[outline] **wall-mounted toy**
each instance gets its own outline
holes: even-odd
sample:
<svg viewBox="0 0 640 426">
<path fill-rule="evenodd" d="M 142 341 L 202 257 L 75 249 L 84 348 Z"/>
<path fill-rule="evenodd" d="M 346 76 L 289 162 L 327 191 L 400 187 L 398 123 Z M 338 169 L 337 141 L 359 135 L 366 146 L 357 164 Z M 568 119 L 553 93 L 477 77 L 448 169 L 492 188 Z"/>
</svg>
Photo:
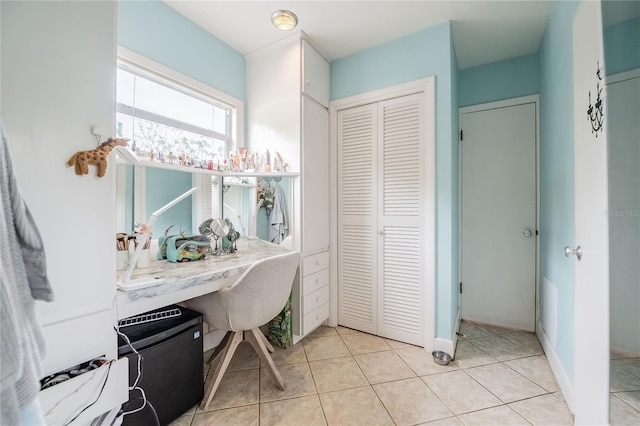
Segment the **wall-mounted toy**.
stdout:
<svg viewBox="0 0 640 426">
<path fill-rule="evenodd" d="M 105 175 L 108 164 L 108 156 L 112 149 L 117 146 L 127 146 L 129 139 L 119 138 L 111 138 L 99 145 L 96 149 L 76 152 L 68 161 L 66 165 L 71 166 L 75 165 L 75 172 L 77 175 L 88 174 L 88 165 L 98 165 L 97 177 L 102 177 Z"/>
</svg>

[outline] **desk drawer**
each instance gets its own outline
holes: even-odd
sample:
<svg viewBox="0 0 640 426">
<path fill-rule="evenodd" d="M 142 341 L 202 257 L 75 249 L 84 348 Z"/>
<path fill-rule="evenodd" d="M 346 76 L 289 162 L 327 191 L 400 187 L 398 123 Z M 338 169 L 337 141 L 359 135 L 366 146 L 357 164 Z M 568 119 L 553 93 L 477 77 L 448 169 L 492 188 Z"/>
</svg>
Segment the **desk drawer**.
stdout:
<svg viewBox="0 0 640 426">
<path fill-rule="evenodd" d="M 310 312 L 322 305 L 329 302 L 329 286 L 325 286 L 309 294 L 304 296 L 303 301 L 303 313 L 305 314 Z"/>
<path fill-rule="evenodd" d="M 83 425 L 90 424 L 93 419 L 110 410 L 119 406 L 128 400 L 128 378 L 128 359 L 123 358 L 112 361 L 111 365 L 107 364 L 43 390 L 39 392 L 39 400 L 45 421 L 49 425 L 60 424 Z M 77 415 L 77 420 L 69 422 Z"/>
<path fill-rule="evenodd" d="M 303 295 L 306 295 L 319 289 L 329 284 L 329 269 L 324 269 L 320 271 L 303 277 Z"/>
<path fill-rule="evenodd" d="M 329 305 L 330 304 L 326 303 L 315 310 L 303 316 L 303 335 L 307 335 L 316 328 L 324 321 L 328 319 L 329 315 Z"/>
<path fill-rule="evenodd" d="M 329 255 L 328 251 L 314 255 L 308 256 L 303 258 L 302 262 L 303 268 L 302 272 L 304 276 L 310 275 L 323 269 L 327 269 L 329 266 Z"/>
</svg>

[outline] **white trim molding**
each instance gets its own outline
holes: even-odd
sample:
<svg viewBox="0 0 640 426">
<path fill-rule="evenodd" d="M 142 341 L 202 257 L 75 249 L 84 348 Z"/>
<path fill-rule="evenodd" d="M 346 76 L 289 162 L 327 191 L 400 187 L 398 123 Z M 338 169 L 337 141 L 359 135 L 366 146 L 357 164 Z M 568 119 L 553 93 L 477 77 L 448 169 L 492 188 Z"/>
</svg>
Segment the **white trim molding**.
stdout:
<svg viewBox="0 0 640 426">
<path fill-rule="evenodd" d="M 425 312 L 424 333 L 424 349 L 431 352 L 435 346 L 436 308 L 436 264 L 435 255 L 436 245 L 435 166 L 435 75 L 410 82 L 386 88 L 331 101 L 329 106 L 330 118 L 330 260 L 331 267 L 330 282 L 330 315 L 328 324 L 332 326 L 337 325 L 338 318 L 337 273 L 337 196 L 338 192 L 337 181 L 338 172 L 337 167 L 337 150 L 338 140 L 337 117 L 338 111 L 398 97 L 420 93 L 424 93 L 425 99 L 425 117 L 426 141 L 425 164 L 426 169 L 425 178 L 426 190 L 425 197 L 428 201 L 425 214 L 426 234 L 430 237 L 426 243 L 426 271 L 425 288 L 423 304 Z"/>
<path fill-rule="evenodd" d="M 231 136 L 232 140 L 237 146 L 241 147 L 245 146 L 244 133 L 244 102 L 215 88 L 183 74 L 155 61 L 121 46 L 117 47 L 117 56 L 119 61 L 135 68 L 141 68 L 146 72 L 159 77 L 165 79 L 175 82 L 192 90 L 194 95 L 206 96 L 217 99 L 233 107 L 235 111 L 231 125 L 232 129 Z"/>
<path fill-rule="evenodd" d="M 570 379 L 563 367 L 561 362 L 557 355 L 551 342 L 545 333 L 542 324 L 538 321 L 536 333 L 541 344 L 552 371 L 557 381 L 568 407 L 572 414 L 575 414 L 574 401 L 574 390 Z"/>
<path fill-rule="evenodd" d="M 433 351 L 442 351 L 452 356 L 454 359 L 457 346 L 458 334 L 461 322 L 461 311 L 459 306 L 458 308 L 455 326 L 453 335 L 451 339 L 435 338 Z"/>
<path fill-rule="evenodd" d="M 540 308 L 540 265 L 540 242 L 538 232 L 540 224 L 540 120 L 540 115 L 539 110 L 540 104 L 539 95 L 537 94 L 474 105 L 459 108 L 459 123 L 462 123 L 462 114 L 514 106 L 535 103 L 535 121 L 536 140 L 535 157 L 536 211 L 536 220 L 535 227 L 536 231 L 535 270 L 535 327 L 539 328 Z M 462 182 L 461 175 L 459 175 L 459 206 L 462 206 Z M 459 250 L 459 259 L 462 260 L 462 234 L 460 231 L 458 244 Z M 459 209 L 458 225 L 460 230 L 462 229 L 462 210 Z M 458 159 L 459 163 L 459 174 L 462 174 L 462 168 L 461 159 L 462 151 L 460 150 Z M 461 260 L 458 265 L 460 278 L 462 275 Z M 461 309 L 461 302 L 458 307 Z M 460 310 L 458 315 L 462 315 Z"/>
</svg>

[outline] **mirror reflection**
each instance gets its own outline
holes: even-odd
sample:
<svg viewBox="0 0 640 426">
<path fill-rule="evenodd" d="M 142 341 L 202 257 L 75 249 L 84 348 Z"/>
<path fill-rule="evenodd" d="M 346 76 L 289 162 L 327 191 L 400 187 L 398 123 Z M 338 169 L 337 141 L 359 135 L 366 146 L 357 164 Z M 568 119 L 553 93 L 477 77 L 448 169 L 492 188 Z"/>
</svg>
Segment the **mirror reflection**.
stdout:
<svg viewBox="0 0 640 426">
<path fill-rule="evenodd" d="M 219 201 L 216 200 L 218 190 L 216 182 L 212 180 L 210 175 L 198 175 L 185 172 L 149 167 L 143 167 L 119 164 L 117 168 L 117 231 L 129 234 L 134 232 L 136 223 L 147 223 L 150 214 L 190 189 L 195 186 L 202 188 L 198 195 L 184 199 L 158 217 L 154 225 L 153 234 L 154 240 L 164 234 L 166 230 L 172 227 L 172 232 L 197 233 L 199 224 L 206 218 L 213 217 L 219 217 Z"/>
<path fill-rule="evenodd" d="M 633 412 L 640 406 L 640 307 L 640 210 L 640 54 L 638 44 L 640 37 L 640 3 L 604 1 L 602 10 L 604 34 L 607 115 L 609 184 L 610 292 L 610 343 L 611 355 L 610 378 L 610 424 L 631 424 L 638 421 Z"/>
<path fill-rule="evenodd" d="M 163 235 L 164 231 L 170 228 L 174 231 L 194 234 L 201 233 L 199 229 L 204 222 L 210 219 L 218 219 L 235 232 L 233 236 L 256 238 L 280 244 L 291 232 L 291 186 L 292 182 L 290 177 L 227 177 L 221 178 L 205 174 L 194 174 L 176 171 L 119 164 L 117 168 L 117 228 L 120 233 L 133 234 L 137 223 L 145 223 L 149 213 L 194 186 L 199 186 L 200 190 L 198 195 L 182 201 L 158 218 L 153 231 L 155 239 Z"/>
<path fill-rule="evenodd" d="M 291 191 L 290 189 L 291 181 L 289 177 L 267 177 L 247 178 L 225 177 L 223 185 L 222 207 L 223 217 L 230 219 L 236 230 L 243 236 L 256 237 L 263 240 L 279 244 L 290 234 L 291 227 L 290 198 Z"/>
</svg>

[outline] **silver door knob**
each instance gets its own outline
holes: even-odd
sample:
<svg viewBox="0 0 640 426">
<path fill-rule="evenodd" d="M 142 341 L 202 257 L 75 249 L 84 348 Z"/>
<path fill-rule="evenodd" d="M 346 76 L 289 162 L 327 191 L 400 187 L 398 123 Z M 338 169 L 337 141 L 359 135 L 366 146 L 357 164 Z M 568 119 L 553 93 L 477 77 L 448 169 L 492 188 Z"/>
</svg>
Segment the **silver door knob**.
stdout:
<svg viewBox="0 0 640 426">
<path fill-rule="evenodd" d="M 582 257 L 582 250 L 581 246 L 578 245 L 575 250 L 568 246 L 565 247 L 564 252 L 564 253 L 566 257 L 570 257 L 574 254 L 577 258 L 579 262 L 580 261 Z"/>
<path fill-rule="evenodd" d="M 378 234 L 382 236 L 386 235 L 385 234 L 385 231 L 381 230 L 377 232 L 379 233 Z"/>
<path fill-rule="evenodd" d="M 523 235 L 526 237 L 531 237 L 533 235 L 532 230 L 528 229 L 524 229 L 523 231 Z"/>
</svg>

